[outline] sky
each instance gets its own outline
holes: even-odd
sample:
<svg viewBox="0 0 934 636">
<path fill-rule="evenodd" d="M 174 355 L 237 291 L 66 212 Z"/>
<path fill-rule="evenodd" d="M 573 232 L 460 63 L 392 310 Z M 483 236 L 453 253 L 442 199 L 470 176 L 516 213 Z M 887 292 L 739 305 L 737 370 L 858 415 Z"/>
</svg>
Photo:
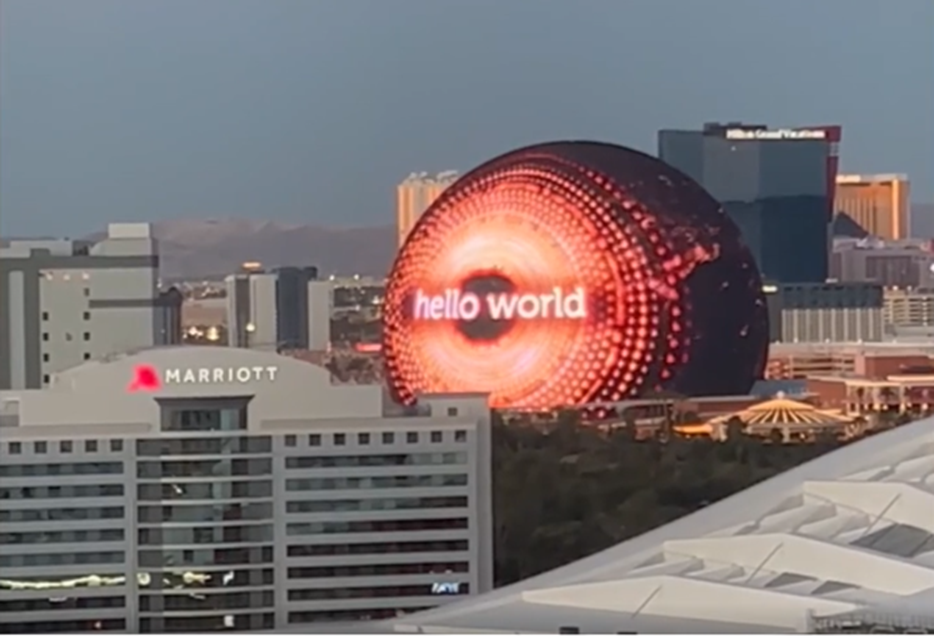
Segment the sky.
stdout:
<svg viewBox="0 0 934 636">
<path fill-rule="evenodd" d="M 908 172 L 918 202 L 934 201 L 934 3 L 930 0 L 125 0 L 0 0 L 0 232 L 7 234 L 73 236 L 103 228 L 107 222 L 195 218 L 248 218 L 337 226 L 393 224 L 396 184 L 412 171 L 466 170 L 500 153 L 528 143 L 573 138 L 616 142 L 654 153 L 658 128 L 695 128 L 706 121 L 743 121 L 775 125 L 843 124 L 842 170 L 854 172 Z"/>
</svg>

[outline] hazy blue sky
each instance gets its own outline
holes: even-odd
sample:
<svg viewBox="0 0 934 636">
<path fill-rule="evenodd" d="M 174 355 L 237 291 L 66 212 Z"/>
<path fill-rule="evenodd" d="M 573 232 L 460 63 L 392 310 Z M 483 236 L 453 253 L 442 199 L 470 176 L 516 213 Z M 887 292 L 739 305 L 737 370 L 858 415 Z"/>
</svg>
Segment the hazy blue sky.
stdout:
<svg viewBox="0 0 934 636">
<path fill-rule="evenodd" d="M 654 152 L 657 128 L 693 127 L 707 120 L 747 120 L 777 125 L 844 124 L 843 169 L 851 171 L 904 171 L 914 177 L 917 201 L 934 201 L 934 2 L 927 0 L 0 0 L 0 222 L 5 233 L 73 234 L 96 229 L 108 221 L 192 217 L 245 217 L 344 225 L 392 223 L 395 184 L 413 170 L 465 169 L 520 144 L 570 137 L 615 141 Z"/>
</svg>

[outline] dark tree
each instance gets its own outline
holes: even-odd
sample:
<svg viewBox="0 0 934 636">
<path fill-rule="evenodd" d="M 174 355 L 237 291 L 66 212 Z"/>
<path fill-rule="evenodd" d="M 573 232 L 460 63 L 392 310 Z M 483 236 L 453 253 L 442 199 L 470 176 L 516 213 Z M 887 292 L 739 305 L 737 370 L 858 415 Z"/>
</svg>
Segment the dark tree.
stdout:
<svg viewBox="0 0 934 636">
<path fill-rule="evenodd" d="M 770 431 L 769 435 L 769 439 L 772 444 L 778 445 L 784 443 L 784 435 L 781 429 L 777 427 L 773 427 Z"/>
<path fill-rule="evenodd" d="M 838 440 L 822 444 L 783 445 L 742 435 L 742 422 L 728 444 L 712 440 L 673 438 L 666 444 L 651 440 L 637 442 L 627 433 L 633 426 L 610 434 L 580 425 L 574 412 L 561 412 L 554 427 L 537 427 L 516 422 L 505 423 L 497 413 L 493 422 L 494 501 L 497 585 L 503 585 L 563 565 L 687 514 L 839 446 Z"/>
</svg>

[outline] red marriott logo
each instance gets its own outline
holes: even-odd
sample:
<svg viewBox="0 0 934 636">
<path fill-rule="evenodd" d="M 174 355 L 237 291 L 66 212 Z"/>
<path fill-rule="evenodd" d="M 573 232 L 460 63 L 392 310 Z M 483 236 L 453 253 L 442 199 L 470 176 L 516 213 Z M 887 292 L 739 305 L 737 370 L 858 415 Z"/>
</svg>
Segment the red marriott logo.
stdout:
<svg viewBox="0 0 934 636">
<path fill-rule="evenodd" d="M 151 365 L 136 365 L 133 370 L 133 377 L 127 388 L 128 392 L 155 391 L 161 388 L 162 383 L 158 371 Z"/>
</svg>

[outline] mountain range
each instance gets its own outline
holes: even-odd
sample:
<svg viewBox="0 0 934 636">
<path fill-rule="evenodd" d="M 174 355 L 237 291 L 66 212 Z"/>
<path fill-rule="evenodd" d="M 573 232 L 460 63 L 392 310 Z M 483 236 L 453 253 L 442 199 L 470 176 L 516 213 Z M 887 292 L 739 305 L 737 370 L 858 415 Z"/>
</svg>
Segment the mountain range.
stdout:
<svg viewBox="0 0 934 636">
<path fill-rule="evenodd" d="M 317 266 L 321 274 L 385 276 L 390 269 L 396 250 L 396 230 L 394 225 L 347 228 L 292 224 L 270 221 L 235 219 L 173 220 L 154 223 L 154 234 L 160 242 L 163 278 L 171 280 L 221 277 L 237 270 L 244 261 L 258 261 L 268 268 L 287 265 L 302 266 Z M 934 237 L 934 204 L 917 204 L 912 207 L 912 235 L 916 237 Z M 88 238 L 101 238 L 101 233 Z"/>
<path fill-rule="evenodd" d="M 344 275 L 385 276 L 390 269 L 396 250 L 396 226 L 378 226 L 354 228 L 340 228 L 238 219 L 218 220 L 175 220 L 152 223 L 154 235 L 159 241 L 162 277 L 167 280 L 220 278 L 239 269 L 243 262 L 258 261 L 267 269 L 282 266 L 317 266 L 321 275 L 339 274 Z M 98 239 L 104 235 L 97 234 L 89 238 Z"/>
</svg>

